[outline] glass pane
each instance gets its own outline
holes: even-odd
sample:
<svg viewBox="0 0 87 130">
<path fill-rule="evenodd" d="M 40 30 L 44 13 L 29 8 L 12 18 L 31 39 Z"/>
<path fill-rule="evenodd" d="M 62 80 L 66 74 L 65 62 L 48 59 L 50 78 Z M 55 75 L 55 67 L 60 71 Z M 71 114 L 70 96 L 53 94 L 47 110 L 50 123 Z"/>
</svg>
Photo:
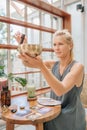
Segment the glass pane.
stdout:
<svg viewBox="0 0 87 130">
<path fill-rule="evenodd" d="M 15 74 L 14 77 L 18 77 L 25 78 L 25 74 L 19 74 L 17 73 L 21 73 L 25 72 L 25 67 L 22 62 L 18 57 L 18 53 L 17 50 L 11 50 L 10 53 L 11 57 L 10 68 L 10 72 L 14 74 Z M 14 81 L 10 83 L 11 85 L 11 89 L 15 91 L 21 91 L 26 90 L 22 88 L 24 87 L 20 85 L 22 84 L 20 84 L 14 80 L 12 80 Z"/>
<path fill-rule="evenodd" d="M 58 24 L 57 26 L 58 22 L 58 18 L 57 17 L 53 17 L 53 28 L 56 29 L 57 29 L 57 28 Z"/>
<path fill-rule="evenodd" d="M 11 31 L 10 38 L 10 43 L 13 45 L 18 45 L 18 44 L 14 37 L 15 33 L 20 32 L 20 33 L 24 33 L 25 35 L 25 28 L 20 26 L 14 25 L 10 25 L 10 33 Z"/>
<path fill-rule="evenodd" d="M 7 50 L 1 49 L 0 50 L 0 66 L 6 66 L 4 67 L 4 71 L 7 75 Z"/>
<path fill-rule="evenodd" d="M 39 42 L 40 39 L 40 34 L 39 36 L 40 32 L 39 30 L 32 29 L 28 29 L 28 43 L 36 43 L 37 44 L 38 43 L 39 45 L 40 41 Z"/>
<path fill-rule="evenodd" d="M 42 24 L 41 22 L 42 26 L 43 26 L 51 28 L 51 22 L 52 18 L 51 15 L 50 15 L 46 13 L 42 13 Z"/>
<path fill-rule="evenodd" d="M 7 40 L 7 24 L 6 24 L 2 22 L 0 22 L 0 44 L 6 44 Z"/>
<path fill-rule="evenodd" d="M 26 71 L 25 70 L 25 68 L 21 61 L 18 57 L 18 52 L 15 50 L 11 50 L 11 72 L 14 73 L 18 73 Z"/>
<path fill-rule="evenodd" d="M 2 0 L 1 2 L 0 0 L 0 16 L 5 16 L 6 14 L 6 0 Z"/>
<path fill-rule="evenodd" d="M 10 16 L 13 18 L 20 20 L 24 20 L 24 13 L 25 9 L 24 11 L 25 5 L 14 1 L 11 1 L 10 10 L 10 14 L 11 12 Z"/>
<path fill-rule="evenodd" d="M 51 38 L 52 34 L 51 33 L 43 32 L 42 33 L 42 46 L 46 48 L 51 48 Z"/>
<path fill-rule="evenodd" d="M 33 24 L 39 25 L 40 23 L 39 10 L 32 8 L 28 6 L 27 11 L 27 19 L 29 20 L 26 20 L 30 23 L 34 23 Z"/>
<path fill-rule="evenodd" d="M 46 80 L 42 74 L 42 85 L 43 87 L 47 87 L 48 85 L 47 81 Z"/>
<path fill-rule="evenodd" d="M 37 89 L 41 87 L 40 84 L 40 79 L 41 81 L 40 77 L 40 73 L 33 73 L 28 75 L 28 80 L 29 84 L 30 84 L 34 83 L 36 88 Z"/>
<path fill-rule="evenodd" d="M 53 16 L 53 26 L 52 24 L 53 28 L 54 29 L 58 30 L 63 28 L 63 23 L 62 18 Z"/>
</svg>

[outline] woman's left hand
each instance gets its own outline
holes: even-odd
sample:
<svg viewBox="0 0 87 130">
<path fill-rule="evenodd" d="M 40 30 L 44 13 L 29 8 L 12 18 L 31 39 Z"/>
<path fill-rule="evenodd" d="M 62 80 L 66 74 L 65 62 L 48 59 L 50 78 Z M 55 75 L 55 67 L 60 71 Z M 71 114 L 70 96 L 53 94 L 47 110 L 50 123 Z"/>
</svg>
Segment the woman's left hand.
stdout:
<svg viewBox="0 0 87 130">
<path fill-rule="evenodd" d="M 21 39 L 22 35 L 22 32 L 21 34 L 18 30 L 18 32 L 16 32 L 14 36 L 17 42 L 20 44 Z M 27 43 L 27 37 L 25 36 L 23 43 Z"/>
<path fill-rule="evenodd" d="M 43 67 L 43 62 L 41 58 L 39 57 L 41 56 L 33 57 L 32 57 L 24 53 L 25 54 L 20 54 L 18 57 L 22 60 L 23 64 L 28 67 L 41 69 L 42 65 Z"/>
</svg>

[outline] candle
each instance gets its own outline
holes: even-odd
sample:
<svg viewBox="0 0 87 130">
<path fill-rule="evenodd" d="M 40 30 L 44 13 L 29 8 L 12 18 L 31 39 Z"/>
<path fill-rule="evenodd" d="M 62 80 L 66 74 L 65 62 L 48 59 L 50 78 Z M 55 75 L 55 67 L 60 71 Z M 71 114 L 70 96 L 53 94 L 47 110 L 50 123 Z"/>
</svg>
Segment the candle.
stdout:
<svg viewBox="0 0 87 130">
<path fill-rule="evenodd" d="M 34 98 L 35 96 L 35 88 L 34 84 L 30 84 L 32 85 L 27 85 L 28 98 Z"/>
</svg>

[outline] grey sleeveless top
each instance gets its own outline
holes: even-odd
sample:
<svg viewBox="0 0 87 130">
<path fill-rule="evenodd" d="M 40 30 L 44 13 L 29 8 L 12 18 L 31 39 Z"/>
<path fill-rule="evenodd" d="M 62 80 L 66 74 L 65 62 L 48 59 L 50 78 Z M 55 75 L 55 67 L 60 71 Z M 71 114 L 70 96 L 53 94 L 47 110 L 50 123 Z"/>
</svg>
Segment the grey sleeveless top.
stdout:
<svg viewBox="0 0 87 130">
<path fill-rule="evenodd" d="M 61 105 L 62 109 L 60 115 L 58 116 L 54 119 L 48 122 L 44 123 L 44 130 L 86 130 L 85 114 L 85 111 L 82 105 L 80 98 L 80 94 L 82 90 L 83 82 L 80 87 L 78 87 L 74 86 L 70 91 L 63 95 L 64 96 L 58 97 L 52 90 L 51 93 L 50 97 L 54 99 L 59 100 L 61 101 Z M 56 62 L 54 66 L 53 67 L 52 72 L 56 77 L 58 80 L 62 81 L 64 78 L 68 73 L 72 67 L 74 63 L 76 63 L 75 59 L 74 61 L 73 59 L 72 63 L 69 64 L 63 74 L 61 76 L 58 70 L 59 66 L 59 62 Z"/>
</svg>

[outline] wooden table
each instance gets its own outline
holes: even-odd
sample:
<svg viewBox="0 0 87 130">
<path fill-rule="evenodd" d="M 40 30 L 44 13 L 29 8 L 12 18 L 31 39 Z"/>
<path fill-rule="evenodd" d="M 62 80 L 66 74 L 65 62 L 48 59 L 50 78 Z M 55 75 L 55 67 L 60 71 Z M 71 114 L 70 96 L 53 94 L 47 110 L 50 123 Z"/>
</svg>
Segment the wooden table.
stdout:
<svg viewBox="0 0 87 130">
<path fill-rule="evenodd" d="M 26 125 L 27 124 L 28 126 L 28 124 L 36 126 L 36 130 L 43 130 L 43 123 L 49 121 L 53 119 L 59 115 L 61 111 L 61 105 L 56 105 L 58 106 L 54 106 L 50 107 L 52 108 L 52 110 L 36 119 L 36 120 L 33 121 L 28 119 L 28 118 L 25 117 L 27 116 L 18 117 L 20 116 L 15 116 L 15 113 L 12 113 L 9 109 L 8 112 L 2 114 L 2 119 L 6 121 L 6 130 L 14 130 L 14 126 L 15 124 Z M 28 101 L 28 102 L 33 104 L 34 105 L 38 105 L 37 100 L 35 101 Z M 32 110 L 34 112 L 37 110 Z M 14 100 L 17 102 L 17 99 Z"/>
</svg>

